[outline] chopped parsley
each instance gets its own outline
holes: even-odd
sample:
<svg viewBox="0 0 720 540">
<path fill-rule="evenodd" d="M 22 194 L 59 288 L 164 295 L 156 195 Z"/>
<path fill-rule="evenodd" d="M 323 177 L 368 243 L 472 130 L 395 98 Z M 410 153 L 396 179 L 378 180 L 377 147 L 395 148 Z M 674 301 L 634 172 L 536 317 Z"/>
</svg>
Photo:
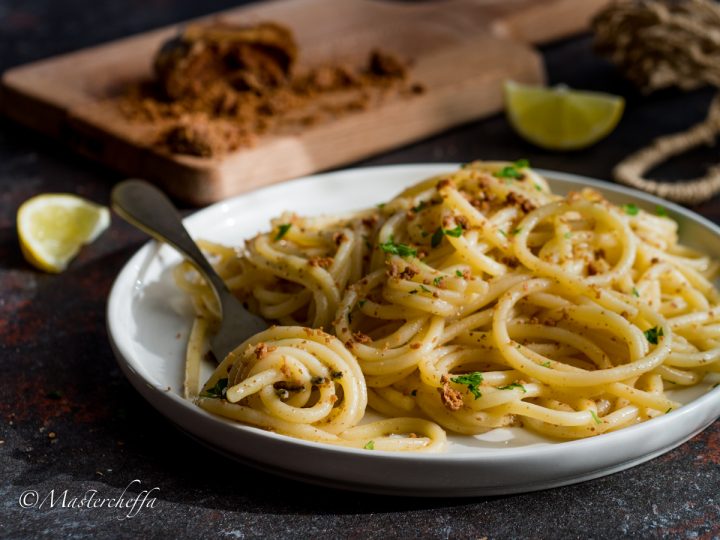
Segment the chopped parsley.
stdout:
<svg viewBox="0 0 720 540">
<path fill-rule="evenodd" d="M 420 289 L 421 287 L 422 291 L 429 293 L 432 291 L 425 286 L 426 285 L 420 284 Z"/>
<path fill-rule="evenodd" d="M 541 364 L 544 367 L 549 368 L 551 365 L 551 361 L 547 361 Z"/>
<path fill-rule="evenodd" d="M 496 177 L 501 178 L 512 179 L 519 178 L 521 173 L 513 166 L 506 166 L 492 174 Z"/>
<path fill-rule="evenodd" d="M 363 447 L 364 449 L 369 450 L 374 450 L 375 448 L 375 444 L 373 440 L 369 440 Z"/>
<path fill-rule="evenodd" d="M 377 208 L 381 210 L 386 206 L 386 203 L 379 203 L 378 205 L 377 203 Z"/>
<path fill-rule="evenodd" d="M 480 398 L 482 394 L 477 387 L 483 382 L 483 376 L 481 372 L 474 372 L 469 374 L 456 376 L 450 379 L 454 383 L 466 385 L 468 387 L 468 391 L 472 393 L 475 399 Z"/>
<path fill-rule="evenodd" d="M 452 229 L 445 229 L 441 227 L 438 227 L 432 236 L 431 241 L 431 247 L 435 248 L 439 246 L 442 241 L 443 236 L 445 235 L 457 238 L 458 237 L 462 236 L 463 231 L 462 226 L 458 225 Z"/>
<path fill-rule="evenodd" d="M 590 414 L 591 414 L 596 424 L 601 424 L 602 422 L 594 411 L 590 410 Z"/>
<path fill-rule="evenodd" d="M 648 342 L 655 345 L 658 344 L 658 338 L 663 336 L 663 329 L 660 327 L 654 327 L 645 331 L 644 334 Z"/>
<path fill-rule="evenodd" d="M 228 385 L 228 378 L 223 378 L 218 380 L 216 384 L 212 387 L 200 393 L 200 397 L 219 398 L 224 398 L 226 394 Z"/>
<path fill-rule="evenodd" d="M 515 235 L 519 234 L 522 230 L 522 228 L 520 227 L 516 227 L 512 232 L 513 235 Z"/>
<path fill-rule="evenodd" d="M 539 184 L 535 183 L 534 186 L 537 191 L 542 191 L 542 187 Z"/>
<path fill-rule="evenodd" d="M 363 307 L 367 301 L 366 299 L 363 299 L 358 302 L 359 307 Z"/>
<path fill-rule="evenodd" d="M 633 287 L 632 290 L 632 295 L 639 298 L 640 295 L 639 292 L 636 287 Z"/>
<path fill-rule="evenodd" d="M 464 275 L 460 270 L 456 270 L 455 272 L 456 276 L 461 278 L 465 276 Z"/>
<path fill-rule="evenodd" d="M 518 383 L 512 383 L 510 384 L 502 387 L 498 387 L 498 390 L 511 390 L 515 388 L 522 390 L 523 393 L 527 393 L 527 392 L 523 385 L 522 385 Z"/>
<path fill-rule="evenodd" d="M 671 406 L 670 409 L 669 407 L 665 413 L 666 414 L 670 413 L 673 409 Z"/>
<path fill-rule="evenodd" d="M 278 229 L 278 232 L 273 240 L 277 241 L 281 240 L 286 234 L 292 226 L 291 222 L 286 224 L 281 224 Z"/>
<path fill-rule="evenodd" d="M 417 213 L 423 210 L 423 209 L 427 207 L 427 203 L 425 201 L 421 201 L 418 205 L 412 208 L 412 211 L 416 213 Z"/>
<path fill-rule="evenodd" d="M 565 234 L 563 235 L 565 239 L 570 239 L 571 237 L 571 232 L 565 232 L 567 233 L 563 233 Z"/>
<path fill-rule="evenodd" d="M 656 211 L 656 215 L 663 217 L 668 217 L 668 213 L 666 209 L 663 206 L 657 205 L 655 211 Z"/>
<path fill-rule="evenodd" d="M 444 234 L 442 227 L 438 227 L 436 231 L 433 234 L 431 240 L 431 247 L 435 248 L 435 247 L 439 246 L 442 241 Z"/>
<path fill-rule="evenodd" d="M 433 279 L 433 285 L 437 287 L 441 285 L 444 278 L 443 276 L 438 276 Z"/>
<path fill-rule="evenodd" d="M 519 179 L 523 177 L 523 174 L 517 169 L 527 168 L 529 164 L 528 160 L 524 159 L 516 160 L 512 165 L 504 167 L 498 171 L 497 171 L 492 175 L 498 178 L 513 179 Z"/>
<path fill-rule="evenodd" d="M 502 236 L 507 238 L 507 233 L 504 231 L 500 229 L 498 229 L 498 231 Z"/>
<path fill-rule="evenodd" d="M 395 243 L 392 234 L 388 241 L 384 243 L 380 243 L 379 246 L 385 253 L 388 253 L 398 255 L 402 257 L 413 256 L 417 256 L 417 250 L 405 244 L 399 243 Z"/>
<path fill-rule="evenodd" d="M 639 212 L 639 209 L 637 205 L 633 203 L 629 203 L 622 206 L 623 211 L 628 215 L 632 216 L 636 216 Z"/>
</svg>

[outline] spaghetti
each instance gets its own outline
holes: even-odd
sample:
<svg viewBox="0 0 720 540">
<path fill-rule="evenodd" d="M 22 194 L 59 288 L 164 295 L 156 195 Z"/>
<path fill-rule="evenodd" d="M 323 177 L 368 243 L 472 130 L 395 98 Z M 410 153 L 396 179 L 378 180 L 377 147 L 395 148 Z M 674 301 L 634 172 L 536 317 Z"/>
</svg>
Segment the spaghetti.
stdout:
<svg viewBox="0 0 720 540">
<path fill-rule="evenodd" d="M 272 221 L 272 230 L 249 240 L 241 250 L 206 242 L 200 243 L 231 290 L 254 312 L 278 324 L 246 341 L 220 363 L 201 389 L 198 376 L 206 337 L 220 319 L 212 292 L 188 263 L 179 264 L 174 277 L 191 296 L 198 316 L 188 346 L 186 395 L 206 410 L 248 424 L 313 441 L 384 450 L 440 450 L 445 443 L 445 429 L 462 434 L 478 434 L 497 427 L 522 426 L 548 436 L 565 439 L 589 437 L 644 421 L 680 407 L 665 390 L 720 379 L 720 310 L 717 291 L 711 282 L 718 264 L 678 243 L 676 223 L 665 215 L 653 215 L 630 204 L 618 208 L 590 188 L 561 197 L 551 192 L 546 181 L 522 160 L 514 163 L 474 162 L 453 173 L 431 178 L 411 187 L 384 205 L 342 216 L 301 217 L 288 213 Z M 387 419 L 361 424 L 368 407 Z"/>
</svg>

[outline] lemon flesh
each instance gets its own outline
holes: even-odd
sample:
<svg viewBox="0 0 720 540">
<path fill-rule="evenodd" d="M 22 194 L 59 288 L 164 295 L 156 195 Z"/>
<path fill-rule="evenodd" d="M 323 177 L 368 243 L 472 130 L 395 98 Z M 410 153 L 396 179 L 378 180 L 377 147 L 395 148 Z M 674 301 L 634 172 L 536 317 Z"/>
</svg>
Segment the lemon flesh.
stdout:
<svg viewBox="0 0 720 540">
<path fill-rule="evenodd" d="M 508 118 L 516 131 L 525 139 L 543 148 L 554 150 L 571 150 L 584 148 L 597 142 L 609 134 L 617 125 L 621 118 L 624 107 L 623 97 L 602 93 L 573 90 L 563 86 L 551 88 L 521 85 L 510 81 L 505 84 L 505 95 Z"/>
<path fill-rule="evenodd" d="M 39 269 L 55 273 L 63 271 L 79 251 L 82 246 L 93 241 L 107 228 L 110 222 L 110 214 L 107 208 L 70 194 L 44 194 L 33 197 L 22 204 L 17 213 L 17 224 L 20 246 L 24 256 L 29 263 Z"/>
</svg>

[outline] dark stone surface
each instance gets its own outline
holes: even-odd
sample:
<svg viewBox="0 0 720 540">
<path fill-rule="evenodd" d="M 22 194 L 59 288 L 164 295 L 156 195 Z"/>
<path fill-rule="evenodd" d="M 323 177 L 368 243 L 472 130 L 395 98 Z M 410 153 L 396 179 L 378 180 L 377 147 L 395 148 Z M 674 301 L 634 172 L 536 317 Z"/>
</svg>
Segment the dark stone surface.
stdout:
<svg viewBox="0 0 720 540">
<path fill-rule="evenodd" d="M 74 192 L 105 204 L 118 174 L 69 154 L 58 145 L 4 121 L 0 125 L 0 468 L 0 536 L 11 538 L 52 536 L 69 537 L 308 537 L 512 537 L 587 538 L 649 537 L 716 538 L 720 536 L 720 422 L 669 454 L 627 471 L 574 486 L 515 496 L 459 500 L 418 500 L 353 494 L 299 484 L 256 471 L 216 455 L 179 433 L 144 402 L 123 378 L 109 349 L 104 324 L 105 301 L 113 279 L 129 256 L 145 239 L 117 218 L 101 240 L 84 251 L 67 272 L 54 277 L 29 269 L 18 249 L 14 220 L 17 207 L 28 197 L 41 192 Z M 706 90 L 686 94 L 671 90 L 642 99 L 605 63 L 592 56 L 588 38 L 576 38 L 544 48 L 551 81 L 625 94 L 629 104 L 622 125 L 605 141 L 583 152 L 555 154 L 538 150 L 517 139 L 502 116 L 467 125 L 422 142 L 363 162 L 369 164 L 527 157 L 537 166 L 606 178 L 617 159 L 661 133 L 678 130 L 702 118 L 712 93 Z M 126 0 L 6 0 L 0 3 L 0 69 L 213 11 L 238 3 L 225 0 Z M 20 508 L 19 499 L 24 490 L 35 489 L 43 496 L 68 489 L 68 499 L 94 489 L 100 497 L 118 497 L 134 478 L 142 482 L 127 489 L 132 494 L 157 487 L 155 507 L 126 520 L 118 509 Z M 715 150 L 703 149 L 671 162 L 660 172 L 668 177 L 694 175 L 718 157 Z M 716 222 L 720 219 L 720 205 L 716 199 L 696 209 Z"/>
</svg>

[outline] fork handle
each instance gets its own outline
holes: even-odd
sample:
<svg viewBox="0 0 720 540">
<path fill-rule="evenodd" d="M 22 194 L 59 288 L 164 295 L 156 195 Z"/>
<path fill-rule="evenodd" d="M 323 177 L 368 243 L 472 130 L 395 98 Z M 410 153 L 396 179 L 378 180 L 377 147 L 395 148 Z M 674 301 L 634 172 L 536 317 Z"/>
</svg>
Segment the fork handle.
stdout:
<svg viewBox="0 0 720 540">
<path fill-rule="evenodd" d="M 183 225 L 180 214 L 172 203 L 164 193 L 146 181 L 135 179 L 130 179 L 121 182 L 114 187 L 111 197 L 112 209 L 127 221 L 157 240 L 168 244 L 177 250 L 194 265 L 209 284 L 215 295 L 223 313 L 228 305 L 228 298 L 231 294 L 224 282 L 202 253 Z"/>
</svg>

